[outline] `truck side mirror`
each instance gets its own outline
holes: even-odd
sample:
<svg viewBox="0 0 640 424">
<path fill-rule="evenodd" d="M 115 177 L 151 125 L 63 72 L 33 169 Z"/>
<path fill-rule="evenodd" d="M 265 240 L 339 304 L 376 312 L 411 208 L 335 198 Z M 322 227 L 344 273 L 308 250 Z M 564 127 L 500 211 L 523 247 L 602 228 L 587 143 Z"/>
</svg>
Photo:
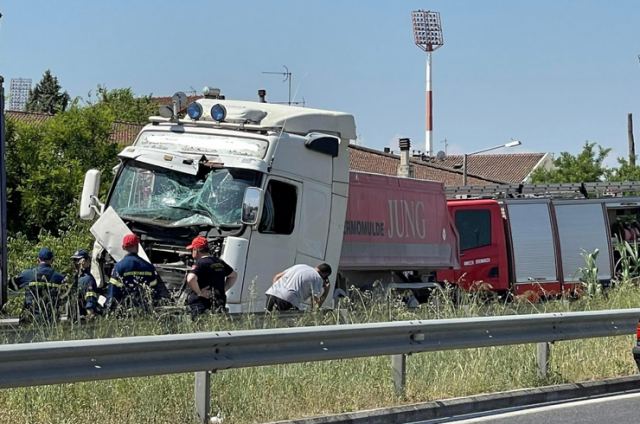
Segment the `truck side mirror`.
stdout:
<svg viewBox="0 0 640 424">
<path fill-rule="evenodd" d="M 79 215 L 82 220 L 90 220 L 94 219 L 96 212 L 100 212 L 99 208 L 101 205 L 97 197 L 99 191 L 101 175 L 100 170 L 92 169 L 86 172 L 80 203 L 80 208 Z"/>
<path fill-rule="evenodd" d="M 248 225 L 255 225 L 258 221 L 260 217 L 263 190 L 256 187 L 247 187 L 244 196 L 242 210 L 242 223 Z"/>
</svg>

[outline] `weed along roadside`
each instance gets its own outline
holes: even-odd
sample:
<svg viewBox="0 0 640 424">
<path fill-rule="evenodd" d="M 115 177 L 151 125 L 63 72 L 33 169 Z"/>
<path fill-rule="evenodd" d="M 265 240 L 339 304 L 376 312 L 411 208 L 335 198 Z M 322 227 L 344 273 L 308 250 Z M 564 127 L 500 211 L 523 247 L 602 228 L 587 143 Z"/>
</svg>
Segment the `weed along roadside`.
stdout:
<svg viewBox="0 0 640 424">
<path fill-rule="evenodd" d="M 250 423 L 342 412 L 553 384 L 574 382 L 634 374 L 635 365 L 629 351 L 633 341 L 631 336 L 561 342 L 553 345 L 551 366 L 548 375 L 542 379 L 537 373 L 535 344 L 414 354 L 407 361 L 406 394 L 398 397 L 389 377 L 389 357 L 342 360 L 227 370 L 213 374 L 211 382 L 212 407 L 214 416 L 219 410 L 226 423 Z M 465 317 L 532 313 L 630 308 L 640 304 L 640 290 L 634 284 L 620 284 L 603 296 L 597 295 L 574 301 L 551 301 L 543 303 L 486 303 L 474 296 L 464 295 L 457 306 L 448 301 L 446 294 L 433 296 L 430 302 L 415 310 L 408 309 L 399 301 L 380 302 L 367 295 L 337 310 L 309 313 L 281 320 L 275 316 L 263 318 L 250 314 L 228 317 L 208 316 L 194 322 L 188 317 L 171 315 L 123 320 L 102 319 L 93 325 L 60 324 L 47 328 L 27 327 L 10 336 L 36 341 L 179 333 L 219 330 L 234 330 L 288 326 L 309 326 L 342 323 L 360 323 L 401 320 Z M 150 377 L 4 390 L 0 391 L 0 421 L 5 422 L 86 422 L 86 407 L 91 407 L 94 420 L 106 423 L 135 422 L 175 423 L 195 420 L 192 396 L 193 377 L 190 373 L 158 377 Z M 3 343 L 11 342 L 9 333 L 3 333 Z M 294 405 L 284 399 L 299 399 Z"/>
</svg>

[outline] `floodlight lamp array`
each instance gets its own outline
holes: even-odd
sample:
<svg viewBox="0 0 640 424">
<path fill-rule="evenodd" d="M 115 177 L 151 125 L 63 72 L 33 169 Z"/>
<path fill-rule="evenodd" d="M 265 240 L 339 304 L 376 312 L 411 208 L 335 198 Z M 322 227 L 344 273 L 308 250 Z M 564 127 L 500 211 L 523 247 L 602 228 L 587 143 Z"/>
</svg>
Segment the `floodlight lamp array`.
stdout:
<svg viewBox="0 0 640 424">
<path fill-rule="evenodd" d="M 444 44 L 443 35 L 439 12 L 420 10 L 412 12 L 413 31 L 415 44 L 422 49 L 428 52 L 432 51 L 440 47 Z"/>
</svg>

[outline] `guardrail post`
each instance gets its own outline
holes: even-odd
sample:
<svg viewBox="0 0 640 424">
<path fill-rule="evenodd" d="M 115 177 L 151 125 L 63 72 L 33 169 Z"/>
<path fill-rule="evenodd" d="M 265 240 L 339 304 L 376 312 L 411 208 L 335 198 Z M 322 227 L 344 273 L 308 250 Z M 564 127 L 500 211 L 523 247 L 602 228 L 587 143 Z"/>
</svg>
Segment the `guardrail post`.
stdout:
<svg viewBox="0 0 640 424">
<path fill-rule="evenodd" d="M 210 390 L 211 386 L 210 379 L 212 371 L 195 372 L 195 396 L 196 410 L 200 423 L 206 424 L 209 422 L 211 409 L 210 408 Z"/>
<path fill-rule="evenodd" d="M 397 396 L 404 396 L 405 392 L 406 378 L 406 359 L 408 355 L 404 354 L 391 355 L 392 374 L 393 382 L 395 391 Z"/>
<path fill-rule="evenodd" d="M 541 342 L 537 344 L 537 355 L 538 373 L 538 377 L 542 378 L 546 378 L 548 374 L 549 363 L 550 359 L 550 342 Z"/>
</svg>

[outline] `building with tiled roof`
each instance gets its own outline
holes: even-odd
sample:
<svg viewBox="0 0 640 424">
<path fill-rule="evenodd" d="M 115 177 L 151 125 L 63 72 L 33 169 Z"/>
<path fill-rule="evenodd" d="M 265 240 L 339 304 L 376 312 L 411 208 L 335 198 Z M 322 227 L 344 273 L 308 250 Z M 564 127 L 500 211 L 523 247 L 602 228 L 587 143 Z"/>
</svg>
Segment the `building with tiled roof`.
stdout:
<svg viewBox="0 0 640 424">
<path fill-rule="evenodd" d="M 538 168 L 551 169 L 553 158 L 551 153 L 511 153 L 509 154 L 479 154 L 467 156 L 467 168 L 468 174 L 480 175 L 484 178 L 499 180 L 511 183 L 529 182 L 530 176 L 533 171 Z M 435 163 L 442 167 L 453 169 L 461 169 L 463 161 L 463 155 L 450 155 L 441 160 L 437 160 Z"/>
<path fill-rule="evenodd" d="M 127 145 L 131 144 L 143 126 L 139 124 L 122 122 L 117 121 L 112 124 L 112 131 L 110 135 L 110 141 L 117 144 Z M 32 112 L 10 111 L 5 112 L 6 119 L 31 124 L 42 124 L 54 116 L 50 114 Z"/>
<path fill-rule="evenodd" d="M 43 123 L 53 116 L 53 115 L 45 113 L 28 112 L 20 111 L 5 111 L 5 115 L 6 119 L 31 124 L 36 124 Z"/>
<path fill-rule="evenodd" d="M 481 154 L 468 156 L 467 170 L 468 185 L 478 185 L 527 182 L 533 170 L 542 167 L 548 170 L 552 165 L 552 155 L 548 153 L 518 153 L 514 154 Z M 414 165 L 415 173 L 415 178 L 439 181 L 447 185 L 462 185 L 462 155 L 452 155 L 440 160 L 423 160 L 419 158 L 412 158 L 410 162 Z M 390 152 L 376 150 L 352 144 L 350 150 L 350 168 L 355 171 L 368 172 L 389 175 L 397 175 L 397 171 L 400 161 L 399 156 Z M 110 141 L 122 145 L 130 145 L 144 125 L 114 121 Z M 6 111 L 7 119 L 30 123 L 42 123 L 53 116 L 41 113 Z"/>
<path fill-rule="evenodd" d="M 398 155 L 351 144 L 350 153 L 350 169 L 355 171 L 368 172 L 387 175 L 397 175 L 398 167 L 400 163 L 400 159 Z M 414 167 L 415 174 L 415 178 L 420 179 L 424 179 L 443 182 L 446 185 L 462 185 L 462 170 L 444 167 L 439 164 L 413 159 L 410 161 Z M 468 185 L 500 184 L 507 182 L 500 179 L 494 179 L 486 178 L 478 174 L 468 173 Z"/>
<path fill-rule="evenodd" d="M 114 122 L 112 126 L 112 131 L 110 135 L 110 141 L 117 144 L 124 145 L 128 145 L 132 144 L 138 134 L 144 125 L 133 123 L 118 122 Z"/>
<path fill-rule="evenodd" d="M 167 105 L 171 105 L 172 103 L 172 96 L 165 96 L 161 97 L 151 97 L 150 100 L 160 106 Z M 197 100 L 202 98 L 202 96 L 196 95 L 188 95 L 187 98 L 186 104 L 189 104 Z"/>
<path fill-rule="evenodd" d="M 553 167 L 553 153 L 510 153 L 508 154 L 481 154 L 467 155 L 467 176 L 475 176 L 481 180 L 512 184 L 529 183 L 534 170 L 541 168 L 549 170 Z M 459 181 L 451 183 L 444 179 L 440 180 L 447 185 L 462 185 L 463 155 L 448 155 L 440 159 L 434 157 L 426 158 L 421 155 L 416 155 L 414 150 L 411 160 L 413 164 L 425 164 L 433 168 L 442 169 L 459 174 Z M 389 154 L 399 162 L 399 156 L 395 155 L 389 148 L 385 148 L 383 154 Z M 468 184 L 475 185 L 470 178 Z M 377 151 L 364 148 L 365 150 L 373 152 Z M 375 157 L 370 159 L 375 162 Z M 363 149 L 357 145 L 356 148 Z"/>
</svg>

